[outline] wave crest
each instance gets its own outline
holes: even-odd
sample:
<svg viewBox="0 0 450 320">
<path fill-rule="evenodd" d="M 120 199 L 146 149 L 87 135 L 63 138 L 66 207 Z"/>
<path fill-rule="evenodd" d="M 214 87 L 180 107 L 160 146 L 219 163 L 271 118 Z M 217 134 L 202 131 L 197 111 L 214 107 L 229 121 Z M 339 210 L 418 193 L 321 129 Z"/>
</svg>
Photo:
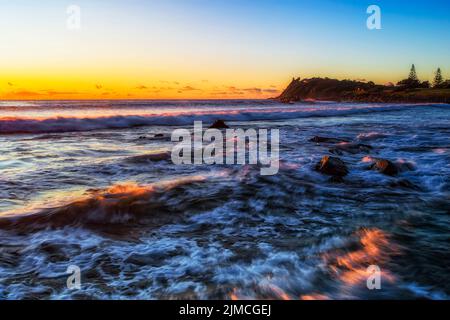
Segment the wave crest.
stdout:
<svg viewBox="0 0 450 320">
<path fill-rule="evenodd" d="M 330 105 L 324 105 L 310 106 L 300 105 L 289 108 L 278 106 L 264 110 L 258 109 L 231 109 L 227 111 L 214 112 L 214 111 L 205 112 L 187 113 L 136 115 L 120 115 L 105 117 L 78 118 L 76 117 L 58 117 L 41 119 L 12 117 L 0 118 L 0 134 L 35 133 L 47 133 L 70 132 L 88 131 L 104 129 L 119 129 L 142 126 L 163 125 L 172 125 L 176 126 L 187 125 L 192 125 L 194 121 L 202 121 L 206 123 L 211 123 L 219 118 L 225 121 L 248 121 L 281 120 L 311 117 L 321 117 L 344 116 L 377 112 L 397 111 L 416 106 L 424 106 L 422 105 L 352 105 L 337 103 Z M 448 105 L 428 105 L 435 107 L 443 107 Z"/>
<path fill-rule="evenodd" d="M 105 226 L 139 223 L 143 222 L 156 225 L 163 223 L 172 215 L 183 212 L 184 207 L 171 204 L 179 204 L 180 200 L 172 202 L 170 200 L 183 192 L 183 190 L 196 183 L 204 182 L 208 177 L 198 175 L 157 183 L 144 187 L 133 183 L 126 183 L 114 185 L 104 190 L 91 190 L 89 196 L 55 208 L 42 209 L 30 214 L 20 215 L 11 213 L 0 218 L 0 228 L 23 232 L 35 231 L 48 228 L 61 228 L 66 226 L 85 227 L 96 229 Z"/>
</svg>

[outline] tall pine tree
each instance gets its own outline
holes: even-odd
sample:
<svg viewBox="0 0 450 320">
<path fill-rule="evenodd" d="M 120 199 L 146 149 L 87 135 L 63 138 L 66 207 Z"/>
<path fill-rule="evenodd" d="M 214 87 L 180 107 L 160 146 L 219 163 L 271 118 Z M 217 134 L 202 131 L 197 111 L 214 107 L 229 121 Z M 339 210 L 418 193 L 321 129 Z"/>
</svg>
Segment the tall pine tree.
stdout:
<svg viewBox="0 0 450 320">
<path fill-rule="evenodd" d="M 435 87 L 443 83 L 443 79 L 442 77 L 441 70 L 442 69 L 438 68 L 435 74 L 433 85 Z"/>
<path fill-rule="evenodd" d="M 418 81 L 417 73 L 416 72 L 415 66 L 413 63 L 412 65 L 408 79 L 408 80 L 417 81 Z"/>
</svg>

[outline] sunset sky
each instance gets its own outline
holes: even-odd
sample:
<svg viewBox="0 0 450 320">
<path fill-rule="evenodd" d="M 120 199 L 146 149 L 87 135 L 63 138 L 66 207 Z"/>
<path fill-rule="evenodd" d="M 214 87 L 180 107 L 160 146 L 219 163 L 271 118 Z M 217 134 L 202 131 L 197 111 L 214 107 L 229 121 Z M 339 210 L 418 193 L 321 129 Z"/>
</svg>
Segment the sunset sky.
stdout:
<svg viewBox="0 0 450 320">
<path fill-rule="evenodd" d="M 145 1 L 91 0 L 54 1 L 46 0 L 0 0 L 0 99 L 147 99 L 228 98 L 265 98 L 277 95 L 293 76 L 307 77 L 316 76 L 372 80 L 378 83 L 395 82 L 407 76 L 411 64 L 415 63 L 420 80 L 431 80 L 436 67 L 441 67 L 445 78 L 450 78 L 450 2 L 433 0 L 425 1 L 374 1 L 348 0 L 344 1 L 188 0 L 149 0 Z M 371 3 L 380 6 L 382 15 L 382 30 L 370 30 L 366 29 L 367 8 Z M 68 15 L 66 10 L 69 5 L 78 5 L 81 10 L 81 28 L 73 31 L 67 28 Z"/>
</svg>

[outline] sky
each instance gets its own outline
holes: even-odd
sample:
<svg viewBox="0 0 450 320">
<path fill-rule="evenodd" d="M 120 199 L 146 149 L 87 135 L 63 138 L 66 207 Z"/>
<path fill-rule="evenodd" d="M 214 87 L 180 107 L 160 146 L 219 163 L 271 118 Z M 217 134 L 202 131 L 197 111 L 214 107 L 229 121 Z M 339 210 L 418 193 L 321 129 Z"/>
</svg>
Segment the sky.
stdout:
<svg viewBox="0 0 450 320">
<path fill-rule="evenodd" d="M 354 0 L 331 1 L 273 0 L 73 0 L 0 0 L 0 99 L 183 99 L 266 98 L 278 95 L 293 77 L 307 78 L 317 76 L 345 79 L 365 79 L 379 83 L 396 82 L 408 76 L 410 66 L 414 62 L 420 80 L 432 80 L 434 71 L 440 66 L 445 78 L 450 78 L 450 1 Z M 381 11 L 381 29 L 369 30 L 366 25 L 368 5 L 377 4 Z M 66 10 L 73 4 L 80 9 L 79 28 L 73 28 L 74 12 Z"/>
</svg>

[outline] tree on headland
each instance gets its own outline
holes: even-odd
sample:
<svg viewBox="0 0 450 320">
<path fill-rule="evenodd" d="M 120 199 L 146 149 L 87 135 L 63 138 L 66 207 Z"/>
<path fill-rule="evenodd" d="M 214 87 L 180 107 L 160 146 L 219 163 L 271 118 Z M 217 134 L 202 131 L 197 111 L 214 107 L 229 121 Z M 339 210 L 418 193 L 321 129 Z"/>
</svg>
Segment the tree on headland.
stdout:
<svg viewBox="0 0 450 320">
<path fill-rule="evenodd" d="M 421 83 L 418 78 L 414 64 L 412 64 L 408 78 L 400 81 L 396 84 L 399 86 L 403 88 L 411 89 L 424 87 L 428 87 L 430 85 L 426 83 Z"/>
<path fill-rule="evenodd" d="M 416 65 L 412 64 L 412 67 L 411 67 L 409 75 L 408 80 L 414 81 L 418 81 L 417 73 L 416 72 L 415 66 Z"/>
<path fill-rule="evenodd" d="M 443 83 L 443 79 L 442 77 L 441 70 L 442 69 L 438 68 L 435 74 L 433 85 L 435 87 L 437 87 Z"/>
</svg>

